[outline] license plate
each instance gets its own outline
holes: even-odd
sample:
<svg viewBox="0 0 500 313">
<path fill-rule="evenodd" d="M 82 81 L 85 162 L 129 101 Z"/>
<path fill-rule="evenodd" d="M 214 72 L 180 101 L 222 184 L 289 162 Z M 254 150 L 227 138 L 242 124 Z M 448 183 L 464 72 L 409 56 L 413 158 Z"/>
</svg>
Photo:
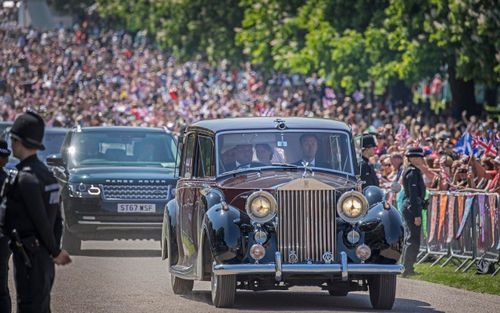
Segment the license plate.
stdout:
<svg viewBox="0 0 500 313">
<path fill-rule="evenodd" d="M 155 204 L 118 204 L 117 211 L 121 213 L 154 213 L 156 210 Z"/>
</svg>

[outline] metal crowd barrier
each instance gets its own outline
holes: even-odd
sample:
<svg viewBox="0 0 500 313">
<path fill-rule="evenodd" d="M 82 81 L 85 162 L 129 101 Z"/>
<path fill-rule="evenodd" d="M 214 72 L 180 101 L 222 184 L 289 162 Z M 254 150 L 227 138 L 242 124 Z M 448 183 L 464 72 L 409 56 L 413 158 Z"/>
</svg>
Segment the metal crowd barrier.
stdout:
<svg viewBox="0 0 500 313">
<path fill-rule="evenodd" d="M 488 260 L 493 263 L 500 263 L 500 197 L 498 193 L 446 192 L 430 192 L 429 206 L 424 213 L 427 221 L 423 231 L 421 246 L 421 252 L 418 259 L 418 264 L 431 258 L 435 260 L 431 266 L 439 264 L 444 259 L 445 261 L 440 265 L 443 267 L 453 260 L 461 262 L 455 271 L 461 270 L 465 272 L 480 259 Z M 492 275 L 496 275 L 500 271 L 499 267 Z"/>
</svg>

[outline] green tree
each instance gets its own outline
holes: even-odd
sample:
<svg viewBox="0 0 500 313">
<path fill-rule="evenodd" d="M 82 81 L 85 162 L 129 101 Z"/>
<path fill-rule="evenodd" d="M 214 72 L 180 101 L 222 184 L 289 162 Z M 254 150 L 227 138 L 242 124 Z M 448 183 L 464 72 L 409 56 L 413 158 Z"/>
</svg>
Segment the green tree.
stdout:
<svg viewBox="0 0 500 313">
<path fill-rule="evenodd" d="M 224 59 L 239 61 L 242 57 L 241 50 L 235 44 L 235 31 L 240 25 L 243 15 L 237 0 L 178 0 L 174 1 L 164 0 L 138 0 L 134 1 L 110 0 L 97 0 L 97 11 L 104 16 L 121 18 L 128 29 L 136 31 L 144 29 L 154 35 L 160 45 L 172 50 L 175 56 L 182 60 L 187 60 L 202 57 L 207 60 L 214 62 Z"/>
<path fill-rule="evenodd" d="M 474 95 L 474 82 L 479 82 L 491 87 L 496 87 L 500 81 L 499 53 L 500 49 L 499 33 L 500 29 L 500 10 L 495 1 L 471 0 L 434 0 L 420 1 L 391 1 L 390 5 L 386 10 L 387 20 L 384 24 L 391 34 L 402 34 L 392 43 L 403 46 L 405 51 L 412 51 L 411 62 L 401 67 L 408 73 L 412 73 L 411 78 L 426 76 L 432 68 L 436 69 L 440 66 L 446 66 L 453 97 L 453 106 L 457 115 L 463 110 L 467 110 L 469 114 L 479 115 L 482 109 L 480 105 L 476 105 Z"/>
<path fill-rule="evenodd" d="M 327 78 L 328 84 L 343 88 L 348 92 L 363 86 L 375 85 L 381 93 L 383 87 L 403 79 L 409 86 L 425 77 L 431 76 L 442 68 L 447 68 L 453 96 L 453 104 L 457 112 L 466 109 L 472 114 L 479 114 L 482 107 L 475 105 L 473 87 L 475 82 L 482 82 L 490 86 L 498 85 L 500 74 L 498 55 L 500 50 L 498 36 L 500 28 L 499 10 L 494 1 L 470 0 L 407 0 L 374 1 L 364 0 L 347 1 L 333 0 L 316 0 L 292 2 L 281 11 L 273 8 L 281 2 L 277 0 L 244 1 L 245 18 L 237 39 L 253 63 L 261 64 L 279 70 L 286 70 L 308 74 L 316 72 Z"/>
</svg>

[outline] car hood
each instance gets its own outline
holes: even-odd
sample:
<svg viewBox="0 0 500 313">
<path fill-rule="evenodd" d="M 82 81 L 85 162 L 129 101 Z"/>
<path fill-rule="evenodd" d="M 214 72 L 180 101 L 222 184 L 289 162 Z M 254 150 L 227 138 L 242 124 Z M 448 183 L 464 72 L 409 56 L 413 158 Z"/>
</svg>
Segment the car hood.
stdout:
<svg viewBox="0 0 500 313">
<path fill-rule="evenodd" d="M 227 178 L 221 179 L 219 182 L 219 187 L 225 189 L 273 189 L 294 180 L 303 178 L 303 171 L 264 171 L 260 172 L 255 172 L 239 173 Z M 331 173 L 315 172 L 312 174 L 308 173 L 305 177 L 317 180 L 336 189 L 351 188 L 356 186 L 355 177 L 344 175 L 335 175 Z"/>
<path fill-rule="evenodd" d="M 121 180 L 125 179 L 138 180 L 167 179 L 174 179 L 174 169 L 168 168 L 169 169 L 152 167 L 106 167 L 108 168 L 100 167 L 87 167 L 85 168 L 75 168 L 70 170 L 71 181 L 90 181 Z"/>
</svg>

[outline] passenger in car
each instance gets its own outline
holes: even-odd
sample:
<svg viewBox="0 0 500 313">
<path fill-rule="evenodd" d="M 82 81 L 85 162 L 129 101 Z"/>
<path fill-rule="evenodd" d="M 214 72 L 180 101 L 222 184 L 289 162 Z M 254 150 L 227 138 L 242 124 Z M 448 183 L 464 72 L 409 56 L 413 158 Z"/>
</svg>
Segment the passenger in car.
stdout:
<svg viewBox="0 0 500 313">
<path fill-rule="evenodd" d="M 234 148 L 235 152 L 236 168 L 241 168 L 250 167 L 251 165 L 252 160 L 253 156 L 253 146 L 250 144 L 239 144 Z"/>
<path fill-rule="evenodd" d="M 80 142 L 79 147 L 77 147 L 77 151 L 76 152 L 78 156 L 78 159 L 80 162 L 84 160 L 91 159 L 102 159 L 104 158 L 104 154 L 99 151 L 99 142 L 96 138 L 92 138 L 88 137 L 83 139 L 84 140 Z"/>
<path fill-rule="evenodd" d="M 220 158 L 224 171 L 230 171 L 235 169 L 236 167 L 235 151 L 234 147 L 222 151 L 220 157 Z"/>
<path fill-rule="evenodd" d="M 267 165 L 271 164 L 271 161 L 273 157 L 273 149 L 269 144 L 265 143 L 260 143 L 262 144 L 256 144 L 255 146 L 255 150 L 258 161 L 259 162 Z"/>
<path fill-rule="evenodd" d="M 134 148 L 134 154 L 137 158 L 137 161 L 148 162 L 156 161 L 155 160 L 155 147 L 154 143 L 145 141 L 147 142 L 145 142 L 137 143 Z"/>
<path fill-rule="evenodd" d="M 309 133 L 305 133 L 300 138 L 300 143 L 302 154 L 301 159 L 294 164 L 302 166 L 309 165 L 307 166 L 328 168 L 329 166 L 324 162 L 316 160 L 316 156 L 318 149 L 318 139 L 315 134 Z"/>
</svg>

